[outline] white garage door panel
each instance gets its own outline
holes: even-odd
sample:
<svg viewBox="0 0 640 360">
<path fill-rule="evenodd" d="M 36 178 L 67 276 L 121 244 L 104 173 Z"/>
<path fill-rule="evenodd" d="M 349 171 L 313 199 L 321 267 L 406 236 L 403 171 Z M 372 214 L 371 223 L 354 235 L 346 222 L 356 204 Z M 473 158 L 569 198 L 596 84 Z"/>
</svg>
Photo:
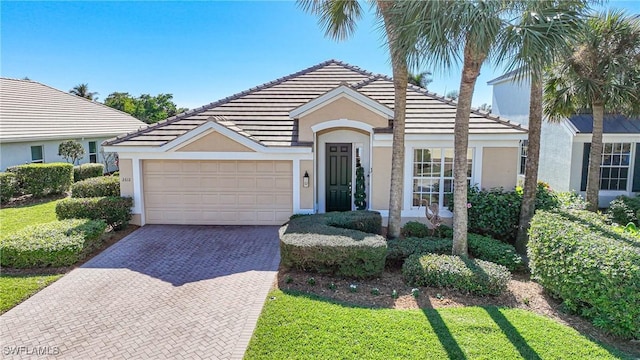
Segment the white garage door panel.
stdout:
<svg viewBox="0 0 640 360">
<path fill-rule="evenodd" d="M 292 213 L 292 161 L 189 161 L 167 160 L 145 160 L 143 164 L 144 178 L 143 182 L 146 222 L 150 224 L 193 224 L 232 225 L 236 224 L 279 225 L 285 222 Z"/>
</svg>

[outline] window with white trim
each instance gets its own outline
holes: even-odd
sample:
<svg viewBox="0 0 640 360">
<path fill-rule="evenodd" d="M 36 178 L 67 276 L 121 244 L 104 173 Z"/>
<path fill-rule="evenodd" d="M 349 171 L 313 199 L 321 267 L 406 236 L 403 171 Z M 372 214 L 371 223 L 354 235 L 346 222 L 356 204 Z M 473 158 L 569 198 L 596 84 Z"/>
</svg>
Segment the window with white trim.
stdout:
<svg viewBox="0 0 640 360">
<path fill-rule="evenodd" d="M 526 166 L 526 162 L 528 150 L 528 140 L 522 140 L 520 141 L 519 152 L 519 175 L 524 175 L 525 173 Z"/>
<path fill-rule="evenodd" d="M 97 143 L 94 141 L 89 141 L 88 146 L 89 144 L 89 159 L 90 163 L 97 163 Z"/>
<path fill-rule="evenodd" d="M 413 166 L 413 193 L 412 206 L 417 207 L 435 203 L 442 207 L 446 206 L 453 195 L 453 176 L 454 150 L 451 148 L 429 148 L 427 149 L 414 149 Z M 470 183 L 472 174 L 473 164 L 473 153 L 472 149 L 467 149 L 467 162 L 468 168 L 467 175 L 468 183 Z"/>
<path fill-rule="evenodd" d="M 37 146 L 31 146 L 31 163 L 44 163 L 44 153 L 42 144 Z"/>
<path fill-rule="evenodd" d="M 603 147 L 600 170 L 600 190 L 609 190 L 626 191 L 629 178 L 629 171 L 631 159 L 631 143 L 604 143 Z"/>
</svg>

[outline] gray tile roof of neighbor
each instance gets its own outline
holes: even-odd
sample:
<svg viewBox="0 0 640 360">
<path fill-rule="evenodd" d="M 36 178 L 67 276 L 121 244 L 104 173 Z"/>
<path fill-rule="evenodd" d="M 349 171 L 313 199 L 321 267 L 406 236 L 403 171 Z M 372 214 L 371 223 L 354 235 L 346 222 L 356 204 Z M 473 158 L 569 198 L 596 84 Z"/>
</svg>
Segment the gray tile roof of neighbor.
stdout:
<svg viewBox="0 0 640 360">
<path fill-rule="evenodd" d="M 335 60 L 328 60 L 315 66 L 178 115 L 139 131 L 106 141 L 104 145 L 141 146 L 161 146 L 211 120 L 239 129 L 263 145 L 276 147 L 291 146 L 310 146 L 310 144 L 297 142 L 298 122 L 289 116 L 290 111 L 342 85 L 346 85 L 392 109 L 394 105 L 394 95 L 393 80 L 387 76 L 371 73 L 354 66 Z M 408 85 L 407 100 L 406 134 L 453 134 L 456 106 L 453 100 L 444 98 L 413 85 Z M 527 130 L 519 125 L 478 110 L 472 110 L 470 129 L 471 134 L 487 133 L 492 134 L 524 134 Z M 378 132 L 392 132 L 391 128 L 374 129 Z"/>
<path fill-rule="evenodd" d="M 34 81 L 0 78 L 0 142 L 15 142 L 57 139 L 67 139 L 85 137 L 111 137 L 137 130 L 147 125 L 125 113 L 95 102 L 65 92 Z"/>
<path fill-rule="evenodd" d="M 603 125 L 603 133 L 610 134 L 640 134 L 640 118 L 631 118 L 621 115 L 605 115 Z M 592 114 L 578 114 L 569 118 L 569 121 L 575 126 L 579 133 L 592 133 L 593 129 L 593 118 Z"/>
</svg>

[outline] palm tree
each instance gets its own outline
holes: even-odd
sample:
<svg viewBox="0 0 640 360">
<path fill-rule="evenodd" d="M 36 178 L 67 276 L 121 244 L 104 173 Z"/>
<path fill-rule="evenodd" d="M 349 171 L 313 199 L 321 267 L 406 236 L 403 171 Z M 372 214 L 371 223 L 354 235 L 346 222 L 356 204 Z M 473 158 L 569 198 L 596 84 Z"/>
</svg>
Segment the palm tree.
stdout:
<svg viewBox="0 0 640 360">
<path fill-rule="evenodd" d="M 84 83 L 82 84 L 77 85 L 68 92 L 70 93 L 93 101 L 98 99 L 96 95 L 99 93 L 95 92 L 89 92 L 88 85 L 89 84 Z"/>
<path fill-rule="evenodd" d="M 392 157 L 388 233 L 388 238 L 395 238 L 400 235 L 403 185 L 404 177 L 404 171 L 403 167 L 405 154 L 404 143 L 406 100 L 406 95 L 408 80 L 408 73 L 405 54 L 395 50 L 396 30 L 396 22 L 391 20 L 392 8 L 396 2 L 379 0 L 375 2 L 377 16 L 382 20 L 388 44 L 390 49 L 394 86 L 394 111 Z M 324 28 L 326 36 L 339 40 L 343 40 L 349 37 L 355 30 L 357 21 L 361 18 L 363 11 L 358 1 L 327 0 L 298 0 L 298 4 L 305 11 L 318 16 L 320 26 Z"/>
<path fill-rule="evenodd" d="M 429 71 L 422 71 L 424 72 L 416 73 L 409 73 L 408 76 L 408 82 L 411 84 L 427 89 L 428 84 L 430 84 L 433 80 L 431 77 L 432 73 Z"/>
<path fill-rule="evenodd" d="M 396 45 L 408 53 L 410 60 L 417 62 L 421 59 L 426 59 L 429 63 L 447 68 L 462 58 L 462 70 L 454 131 L 454 234 L 453 255 L 468 256 L 467 241 L 467 154 L 470 110 L 474 88 L 481 67 L 488 58 L 498 64 L 518 57 L 512 34 L 522 31 L 519 27 L 524 27 L 541 34 L 549 29 L 545 26 L 528 26 L 522 23 L 518 12 L 541 6 L 554 9 L 556 1 L 537 2 L 524 0 L 523 1 L 448 1 L 402 2 L 396 8 L 396 14 L 399 19 L 399 36 Z M 532 51 L 526 47 L 526 52 Z"/>
<path fill-rule="evenodd" d="M 589 19 L 577 38 L 571 45 L 571 53 L 553 66 L 544 87 L 545 113 L 551 118 L 556 120 L 586 110 L 593 113 L 593 127 L 589 158 L 586 197 L 588 209 L 595 212 L 598 208 L 598 199 L 600 183 L 600 168 L 602 149 L 603 120 L 605 112 L 617 112 L 629 115 L 640 115 L 640 15 L 627 16 L 623 11 L 612 11 L 598 14 Z"/>
</svg>

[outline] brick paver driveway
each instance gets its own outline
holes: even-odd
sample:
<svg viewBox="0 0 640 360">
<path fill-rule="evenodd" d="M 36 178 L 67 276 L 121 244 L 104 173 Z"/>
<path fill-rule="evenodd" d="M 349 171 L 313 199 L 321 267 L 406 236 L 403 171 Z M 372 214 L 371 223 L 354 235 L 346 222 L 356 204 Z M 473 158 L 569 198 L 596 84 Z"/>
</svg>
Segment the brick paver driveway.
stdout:
<svg viewBox="0 0 640 360">
<path fill-rule="evenodd" d="M 0 339 L 4 358 L 9 353 L 20 353 L 23 358 L 30 358 L 37 351 L 66 359 L 197 358 L 242 358 L 269 289 L 275 279 L 279 258 L 277 227 L 156 226 L 141 228 L 58 281 L 0 317 Z"/>
</svg>

